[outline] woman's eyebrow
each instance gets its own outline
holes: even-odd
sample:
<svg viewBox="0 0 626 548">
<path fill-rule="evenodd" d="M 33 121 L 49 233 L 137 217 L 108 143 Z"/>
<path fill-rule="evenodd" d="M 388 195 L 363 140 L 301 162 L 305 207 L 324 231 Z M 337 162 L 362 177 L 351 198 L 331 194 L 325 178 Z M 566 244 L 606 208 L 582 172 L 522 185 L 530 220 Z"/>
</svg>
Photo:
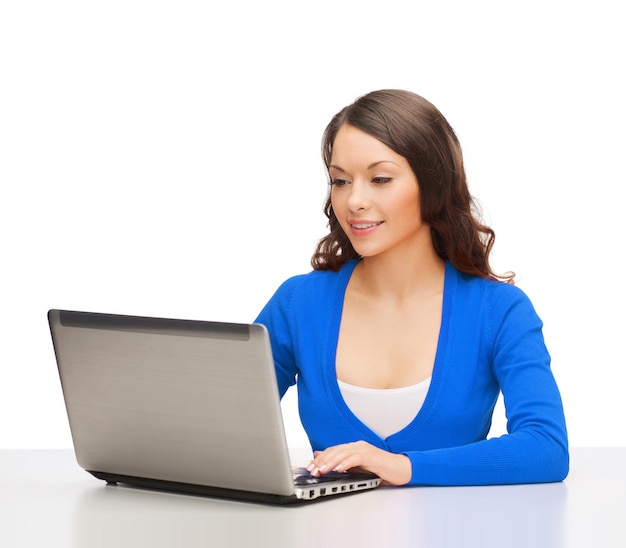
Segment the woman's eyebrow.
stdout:
<svg viewBox="0 0 626 548">
<path fill-rule="evenodd" d="M 379 160 L 381 161 L 374 162 L 367 167 L 368 170 L 370 170 L 374 168 L 383 163 L 389 163 L 399 167 L 398 164 L 391 160 Z"/>
<path fill-rule="evenodd" d="M 381 160 L 372 163 L 368 165 L 366 169 L 370 170 L 374 168 L 383 163 L 389 163 L 399 167 L 397 163 L 396 163 L 391 160 Z M 343 173 L 347 172 L 342 168 L 341 167 L 334 164 L 330 164 L 332 165 L 329 165 L 329 169 L 334 169 Z"/>
</svg>

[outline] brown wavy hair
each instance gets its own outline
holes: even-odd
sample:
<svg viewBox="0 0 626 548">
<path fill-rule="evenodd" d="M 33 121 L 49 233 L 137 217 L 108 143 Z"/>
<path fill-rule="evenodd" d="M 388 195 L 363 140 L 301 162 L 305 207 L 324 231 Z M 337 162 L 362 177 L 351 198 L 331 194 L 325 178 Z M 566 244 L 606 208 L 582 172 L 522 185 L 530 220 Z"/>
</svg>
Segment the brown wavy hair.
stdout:
<svg viewBox="0 0 626 548">
<path fill-rule="evenodd" d="M 417 94 L 402 90 L 378 90 L 362 96 L 336 114 L 325 129 L 322 141 L 322 158 L 328 171 L 330 164 L 334 141 L 340 126 L 348 124 L 371 135 L 407 160 L 418 181 L 421 199 L 420 209 L 423 221 L 430 226 L 435 251 L 444 260 L 449 260 L 460 272 L 488 279 L 498 279 L 512 283 L 515 274 L 496 275 L 490 267 L 489 258 L 495 239 L 495 231 L 481 222 L 477 206 L 468 188 L 460 143 L 454 131 L 442 114 L 433 104 Z M 359 257 L 341 227 L 333 210 L 329 191 L 323 211 L 328 219 L 329 234 L 320 240 L 311 261 L 314 270 L 337 270 L 349 260 Z"/>
</svg>

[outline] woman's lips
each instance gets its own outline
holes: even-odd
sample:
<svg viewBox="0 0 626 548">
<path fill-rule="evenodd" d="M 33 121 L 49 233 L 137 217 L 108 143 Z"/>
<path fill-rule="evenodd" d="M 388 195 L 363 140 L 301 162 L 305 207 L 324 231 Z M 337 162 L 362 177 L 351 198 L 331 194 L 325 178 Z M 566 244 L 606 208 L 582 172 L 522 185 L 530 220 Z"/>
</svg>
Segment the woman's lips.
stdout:
<svg viewBox="0 0 626 548">
<path fill-rule="evenodd" d="M 351 231 L 353 234 L 362 236 L 367 235 L 375 231 L 379 226 L 383 224 L 383 221 L 355 220 L 349 220 L 349 224 Z"/>
</svg>

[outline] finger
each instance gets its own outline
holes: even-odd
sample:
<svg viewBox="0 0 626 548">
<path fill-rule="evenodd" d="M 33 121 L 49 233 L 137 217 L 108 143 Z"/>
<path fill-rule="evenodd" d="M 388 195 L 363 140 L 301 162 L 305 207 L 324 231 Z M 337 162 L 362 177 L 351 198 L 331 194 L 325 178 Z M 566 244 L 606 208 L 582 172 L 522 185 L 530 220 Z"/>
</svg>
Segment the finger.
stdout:
<svg viewBox="0 0 626 548">
<path fill-rule="evenodd" d="M 310 462 L 306 469 L 313 475 L 316 476 L 330 471 L 335 467 L 332 463 L 336 461 L 337 448 L 333 447 L 325 450 L 326 451 L 318 451 L 314 452 L 314 457 Z"/>
<path fill-rule="evenodd" d="M 317 475 L 327 473 L 331 471 L 343 472 L 359 464 L 359 459 L 358 455 L 354 453 L 354 449 L 351 444 L 332 447 L 318 454 L 309 465 L 309 472 L 313 475 Z"/>
<path fill-rule="evenodd" d="M 359 465 L 360 463 L 360 456 L 356 454 L 352 453 L 345 453 L 337 456 L 337 461 L 332 470 L 339 472 L 344 472 L 349 470 Z"/>
</svg>

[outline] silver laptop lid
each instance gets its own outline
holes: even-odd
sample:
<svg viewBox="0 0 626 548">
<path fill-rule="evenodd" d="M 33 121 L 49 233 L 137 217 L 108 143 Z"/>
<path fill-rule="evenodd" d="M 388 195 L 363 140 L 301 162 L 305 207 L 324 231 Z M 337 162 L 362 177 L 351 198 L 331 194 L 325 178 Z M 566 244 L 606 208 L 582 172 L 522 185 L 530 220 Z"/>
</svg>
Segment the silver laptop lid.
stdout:
<svg viewBox="0 0 626 548">
<path fill-rule="evenodd" d="M 292 476 L 268 334 L 263 325 L 190 321 L 51 310 L 48 315 L 77 461 L 87 471 L 289 496 L 294 492 Z"/>
</svg>

